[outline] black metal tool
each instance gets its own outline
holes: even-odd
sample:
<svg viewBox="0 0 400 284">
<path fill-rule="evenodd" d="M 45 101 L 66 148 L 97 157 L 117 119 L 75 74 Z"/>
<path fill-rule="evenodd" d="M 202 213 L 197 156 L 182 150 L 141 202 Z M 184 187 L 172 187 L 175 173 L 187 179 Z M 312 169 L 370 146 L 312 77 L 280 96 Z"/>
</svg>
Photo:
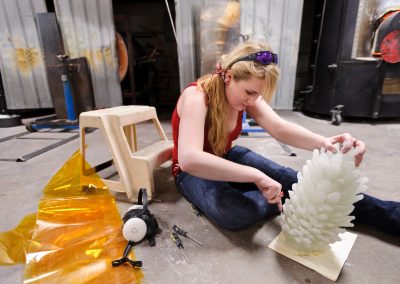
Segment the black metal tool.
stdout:
<svg viewBox="0 0 400 284">
<path fill-rule="evenodd" d="M 187 261 L 189 264 L 190 262 L 183 249 L 184 249 L 182 242 L 177 233 L 173 232 L 171 233 L 171 237 L 173 241 L 176 245 L 181 251 L 183 255 Z"/>
<path fill-rule="evenodd" d="M 191 203 L 191 208 L 194 213 L 195 213 L 197 217 L 201 218 L 201 219 L 205 226 L 207 226 L 207 224 L 204 219 L 202 215 L 198 209 L 192 204 Z"/>
<path fill-rule="evenodd" d="M 202 245 L 205 245 L 199 241 L 191 236 L 185 231 L 183 229 L 176 225 L 173 225 L 172 229 L 173 229 L 175 233 L 184 237 L 189 238 L 194 241 L 200 245 L 204 246 Z"/>
<path fill-rule="evenodd" d="M 129 241 L 124 251 L 123 256 L 121 259 L 112 261 L 112 265 L 113 267 L 121 265 L 127 262 L 133 266 L 134 267 L 142 267 L 142 261 L 136 261 L 129 259 L 128 255 L 130 251 L 134 244 L 134 242 L 133 241 Z"/>
</svg>

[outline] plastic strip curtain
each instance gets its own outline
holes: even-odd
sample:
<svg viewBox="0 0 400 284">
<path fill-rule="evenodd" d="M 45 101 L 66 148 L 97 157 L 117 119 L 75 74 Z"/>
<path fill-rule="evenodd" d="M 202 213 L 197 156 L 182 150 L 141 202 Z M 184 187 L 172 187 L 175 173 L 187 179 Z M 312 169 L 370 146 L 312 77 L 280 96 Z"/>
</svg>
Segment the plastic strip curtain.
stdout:
<svg viewBox="0 0 400 284">
<path fill-rule="evenodd" d="M 44 189 L 44 196 L 40 201 L 37 215 L 29 215 L 14 230 L 0 234 L 0 264 L 6 264 L 27 263 L 24 278 L 24 283 L 139 283 L 143 278 L 142 270 L 126 265 L 112 268 L 111 261 L 121 257 L 127 242 L 122 235 L 121 228 L 122 222 L 116 206 L 115 199 L 102 182 L 97 179 L 86 178 L 83 184 L 80 174 L 80 155 L 78 151 L 70 158 L 52 179 Z M 131 250 L 131 259 L 135 258 Z"/>
</svg>

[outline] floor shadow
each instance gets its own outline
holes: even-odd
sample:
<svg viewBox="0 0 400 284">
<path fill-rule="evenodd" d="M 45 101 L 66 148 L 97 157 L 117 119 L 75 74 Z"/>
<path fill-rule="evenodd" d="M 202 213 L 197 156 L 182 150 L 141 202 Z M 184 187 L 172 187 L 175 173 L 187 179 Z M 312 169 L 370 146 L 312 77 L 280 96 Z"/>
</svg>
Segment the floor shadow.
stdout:
<svg viewBox="0 0 400 284">
<path fill-rule="evenodd" d="M 233 245 L 241 248 L 247 251 L 253 251 L 261 249 L 266 247 L 265 243 L 261 243 L 254 240 L 255 235 L 261 230 L 263 230 L 266 232 L 261 232 L 263 239 L 265 234 L 265 240 L 269 239 L 269 236 L 273 235 L 274 236 L 278 235 L 281 230 L 280 226 L 276 220 L 274 216 L 260 221 L 253 225 L 248 228 L 240 230 L 233 231 L 224 229 L 216 225 L 216 229 Z"/>
<path fill-rule="evenodd" d="M 179 200 L 181 196 L 177 190 L 174 179 L 171 174 L 171 168 L 168 166 L 164 167 L 159 167 L 154 170 L 154 182 L 156 191 L 154 199 L 157 202 L 175 203 Z"/>
</svg>

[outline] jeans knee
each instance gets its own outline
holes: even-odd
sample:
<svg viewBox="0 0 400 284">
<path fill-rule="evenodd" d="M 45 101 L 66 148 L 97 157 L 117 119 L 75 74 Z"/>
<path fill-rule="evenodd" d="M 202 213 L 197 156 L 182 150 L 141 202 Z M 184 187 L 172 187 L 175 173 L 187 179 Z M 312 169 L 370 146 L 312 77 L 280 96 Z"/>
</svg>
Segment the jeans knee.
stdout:
<svg viewBox="0 0 400 284">
<path fill-rule="evenodd" d="M 225 154 L 225 158 L 231 161 L 236 161 L 240 159 L 244 155 L 252 151 L 248 150 L 250 149 L 240 146 L 237 145 L 233 147 Z"/>
<path fill-rule="evenodd" d="M 284 193 L 284 198 L 289 198 L 289 194 L 288 193 L 291 189 L 292 191 L 292 185 L 298 182 L 297 173 L 296 171 L 290 168 L 286 167 L 282 169 L 282 172 L 281 177 L 279 181 L 280 182 L 282 186 L 282 190 Z"/>
<path fill-rule="evenodd" d="M 221 227 L 225 229 L 233 231 L 243 229 L 249 227 L 258 221 L 261 217 L 257 209 L 255 204 L 251 201 L 247 200 L 242 204 L 240 204 L 233 202 L 227 205 L 226 202 L 220 200 L 213 210 L 209 211 L 209 218 L 211 219 Z"/>
<path fill-rule="evenodd" d="M 223 218 L 214 220 L 215 223 L 222 228 L 228 230 L 232 231 L 236 231 L 248 228 L 249 227 L 258 221 L 258 220 L 251 219 L 245 218 L 236 218 L 233 216 L 226 216 Z"/>
</svg>

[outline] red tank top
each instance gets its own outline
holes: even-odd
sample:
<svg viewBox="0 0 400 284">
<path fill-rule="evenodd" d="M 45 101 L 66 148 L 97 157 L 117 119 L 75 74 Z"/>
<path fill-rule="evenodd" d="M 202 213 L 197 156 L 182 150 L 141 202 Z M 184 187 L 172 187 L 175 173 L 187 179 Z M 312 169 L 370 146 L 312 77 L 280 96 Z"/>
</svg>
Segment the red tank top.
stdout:
<svg viewBox="0 0 400 284">
<path fill-rule="evenodd" d="M 172 175 L 175 177 L 181 171 L 179 166 L 178 151 L 178 146 L 179 128 L 180 118 L 177 111 L 177 104 L 172 115 L 172 133 L 173 137 L 174 147 L 172 155 Z M 238 115 L 236 127 L 229 133 L 227 143 L 225 148 L 225 152 L 229 150 L 232 146 L 232 142 L 238 138 L 242 130 L 242 119 L 243 111 L 240 111 Z M 203 151 L 213 154 L 215 154 L 210 145 L 208 138 L 208 128 L 206 124 L 204 132 L 204 142 Z M 185 89 L 191 86 L 197 86 L 197 82 L 195 82 L 188 85 Z"/>
</svg>

